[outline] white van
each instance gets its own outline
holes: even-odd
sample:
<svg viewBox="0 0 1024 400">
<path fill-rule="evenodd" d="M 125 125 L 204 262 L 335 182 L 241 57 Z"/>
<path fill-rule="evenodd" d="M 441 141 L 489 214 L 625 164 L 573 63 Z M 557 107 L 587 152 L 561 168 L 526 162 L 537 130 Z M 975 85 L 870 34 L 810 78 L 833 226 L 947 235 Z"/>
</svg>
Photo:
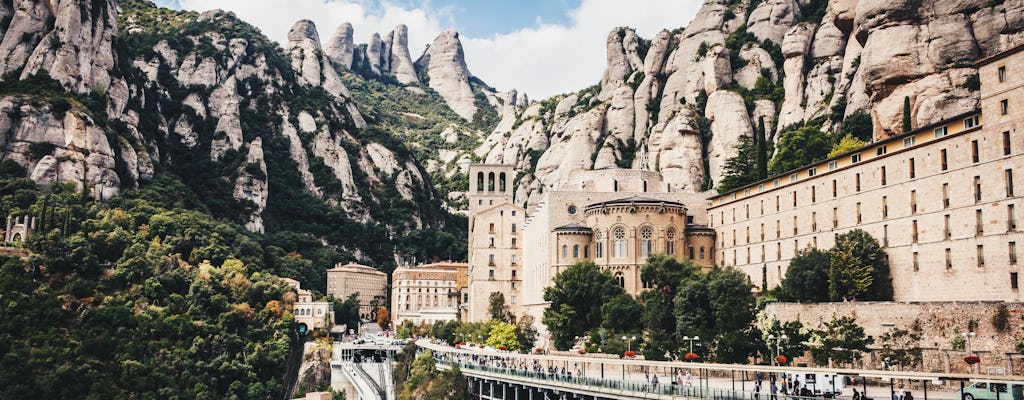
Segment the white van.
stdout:
<svg viewBox="0 0 1024 400">
<path fill-rule="evenodd" d="M 785 372 L 785 379 L 791 379 L 795 382 L 799 382 L 799 387 L 808 389 L 816 396 L 820 396 L 833 398 L 842 394 L 845 387 L 845 376 L 840 374 L 822 373 L 814 373 L 799 371 Z"/>
</svg>

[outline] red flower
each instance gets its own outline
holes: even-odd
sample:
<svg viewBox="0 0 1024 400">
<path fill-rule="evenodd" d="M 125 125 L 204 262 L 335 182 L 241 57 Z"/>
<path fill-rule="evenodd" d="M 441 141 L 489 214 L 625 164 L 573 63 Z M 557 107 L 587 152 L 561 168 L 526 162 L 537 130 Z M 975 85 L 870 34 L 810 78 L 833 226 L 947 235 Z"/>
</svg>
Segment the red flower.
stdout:
<svg viewBox="0 0 1024 400">
<path fill-rule="evenodd" d="M 695 353 L 691 352 L 689 352 L 685 354 L 684 357 L 686 360 L 691 361 L 695 360 L 699 358 L 699 355 Z"/>
<path fill-rule="evenodd" d="M 971 355 L 964 357 L 964 361 L 968 364 L 971 365 L 980 363 L 980 357 L 976 355 Z"/>
<path fill-rule="evenodd" d="M 775 359 L 780 365 L 785 364 L 786 364 L 788 360 L 786 356 L 782 355 L 778 355 Z"/>
<path fill-rule="evenodd" d="M 631 350 L 629 351 L 624 352 L 624 356 L 626 357 L 630 357 L 631 358 L 636 356 L 636 352 Z"/>
<path fill-rule="evenodd" d="M 503 345 L 502 345 L 498 347 L 498 350 L 505 351 L 506 349 L 507 348 Z"/>
<path fill-rule="evenodd" d="M 539 347 L 538 347 L 536 348 L 535 349 L 535 353 L 540 354 L 543 352 L 543 349 Z"/>
</svg>

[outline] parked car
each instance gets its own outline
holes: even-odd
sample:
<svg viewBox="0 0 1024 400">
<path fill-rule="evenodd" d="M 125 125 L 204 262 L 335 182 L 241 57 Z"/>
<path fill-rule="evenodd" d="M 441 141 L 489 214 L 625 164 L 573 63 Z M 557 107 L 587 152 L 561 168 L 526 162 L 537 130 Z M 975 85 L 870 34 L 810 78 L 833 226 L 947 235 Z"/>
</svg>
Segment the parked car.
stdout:
<svg viewBox="0 0 1024 400">
<path fill-rule="evenodd" d="M 1001 383 L 975 382 L 964 389 L 964 400 L 998 400 L 1022 400 L 1022 392 L 1024 392 L 1024 385 L 1018 384 L 1013 384 L 1011 388 L 1007 388 L 1007 384 Z"/>
</svg>

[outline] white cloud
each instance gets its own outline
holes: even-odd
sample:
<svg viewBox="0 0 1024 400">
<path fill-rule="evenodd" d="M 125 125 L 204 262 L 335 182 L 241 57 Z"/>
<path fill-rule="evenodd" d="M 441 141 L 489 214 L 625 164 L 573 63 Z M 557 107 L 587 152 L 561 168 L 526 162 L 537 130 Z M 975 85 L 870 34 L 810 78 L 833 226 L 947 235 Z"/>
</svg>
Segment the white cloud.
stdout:
<svg viewBox="0 0 1024 400">
<path fill-rule="evenodd" d="M 633 26 L 641 37 L 651 38 L 661 29 L 671 29 L 686 25 L 700 6 L 702 0 L 583 0 L 579 6 L 569 12 L 569 23 L 564 25 L 546 24 L 538 21 L 538 26 L 483 38 L 462 36 L 468 65 L 472 73 L 500 90 L 517 89 L 535 99 L 580 89 L 599 82 L 605 65 L 605 40 L 610 30 L 618 26 Z M 386 2 L 378 5 L 370 0 L 178 0 L 182 8 L 194 10 L 223 9 L 234 12 L 241 18 L 257 26 L 270 38 L 283 43 L 292 24 L 302 18 L 315 21 L 324 45 L 329 40 L 337 26 L 344 22 L 352 22 L 357 43 L 366 43 L 374 32 L 385 34 L 401 22 L 409 27 L 410 51 L 413 58 L 418 58 L 423 49 L 443 29 L 454 25 L 449 9 L 431 7 L 428 1 L 417 7 L 404 7 Z"/>
</svg>

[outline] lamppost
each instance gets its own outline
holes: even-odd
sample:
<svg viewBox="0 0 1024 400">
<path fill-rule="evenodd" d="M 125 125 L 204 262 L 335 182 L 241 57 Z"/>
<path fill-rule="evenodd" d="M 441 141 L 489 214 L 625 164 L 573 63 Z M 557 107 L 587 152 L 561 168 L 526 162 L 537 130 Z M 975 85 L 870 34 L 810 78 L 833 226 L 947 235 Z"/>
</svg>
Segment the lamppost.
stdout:
<svg viewBox="0 0 1024 400">
<path fill-rule="evenodd" d="M 624 336 L 623 335 L 622 340 L 627 342 L 627 352 L 630 351 L 631 351 L 631 342 L 635 340 L 636 340 L 636 336 L 628 337 Z"/>
<path fill-rule="evenodd" d="M 774 340 L 776 345 L 775 359 L 774 357 L 773 360 L 774 365 L 778 365 L 778 357 L 781 353 L 780 349 L 780 345 L 782 340 L 789 340 L 789 337 L 787 335 L 783 334 L 777 337 L 773 334 L 770 334 L 768 337 L 769 341 Z"/>
<path fill-rule="evenodd" d="M 696 341 L 700 341 L 700 340 L 699 336 L 690 337 L 688 336 L 684 336 L 683 339 L 689 342 L 689 352 L 692 353 L 693 342 Z"/>
</svg>

